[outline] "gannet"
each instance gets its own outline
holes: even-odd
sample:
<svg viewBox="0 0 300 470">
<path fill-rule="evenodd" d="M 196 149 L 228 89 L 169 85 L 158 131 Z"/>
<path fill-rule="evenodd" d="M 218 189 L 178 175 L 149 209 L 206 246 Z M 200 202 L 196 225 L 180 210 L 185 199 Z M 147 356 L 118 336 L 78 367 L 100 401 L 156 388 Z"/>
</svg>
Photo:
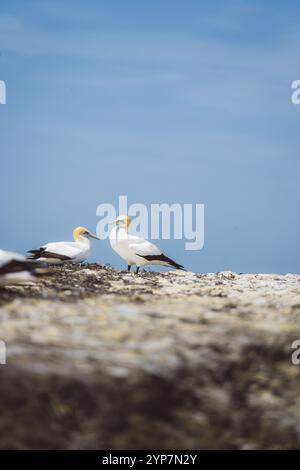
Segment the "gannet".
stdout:
<svg viewBox="0 0 300 470">
<path fill-rule="evenodd" d="M 8 251 L 0 250 L 0 285 L 6 285 L 23 284 L 29 282 L 33 282 L 38 280 L 40 276 L 48 273 L 48 271 L 42 263 L 37 261 L 29 260 L 20 254 Z"/>
<path fill-rule="evenodd" d="M 177 263 L 176 262 L 164 255 L 158 247 L 148 241 L 137 236 L 130 235 L 128 232 L 129 227 L 131 223 L 131 219 L 127 216 L 120 216 L 111 224 L 115 224 L 115 226 L 111 231 L 109 238 L 112 249 L 119 254 L 122 258 L 126 260 L 128 272 L 130 272 L 132 266 L 136 265 L 136 273 L 138 273 L 140 267 L 149 264 L 158 264 L 182 270 L 185 268 Z"/>
<path fill-rule="evenodd" d="M 50 264 L 61 264 L 65 262 L 80 263 L 86 260 L 90 256 L 91 250 L 91 246 L 90 237 L 99 240 L 97 236 L 91 233 L 85 227 L 76 227 L 73 232 L 74 242 L 53 242 L 45 244 L 38 249 L 27 251 L 32 254 L 28 256 L 28 259 L 32 259 L 44 261 Z"/>
</svg>

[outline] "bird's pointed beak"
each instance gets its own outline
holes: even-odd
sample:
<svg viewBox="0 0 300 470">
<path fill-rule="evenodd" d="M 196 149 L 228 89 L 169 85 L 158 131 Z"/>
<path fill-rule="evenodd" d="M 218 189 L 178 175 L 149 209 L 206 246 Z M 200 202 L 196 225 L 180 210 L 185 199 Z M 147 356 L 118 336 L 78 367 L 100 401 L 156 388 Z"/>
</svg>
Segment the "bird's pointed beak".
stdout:
<svg viewBox="0 0 300 470">
<path fill-rule="evenodd" d="M 89 233 L 89 237 L 97 240 L 102 240 L 100 238 L 95 235 L 91 233 Z"/>
<path fill-rule="evenodd" d="M 113 221 L 109 223 L 107 224 L 109 225 L 117 225 L 119 221 L 117 219 Z"/>
</svg>

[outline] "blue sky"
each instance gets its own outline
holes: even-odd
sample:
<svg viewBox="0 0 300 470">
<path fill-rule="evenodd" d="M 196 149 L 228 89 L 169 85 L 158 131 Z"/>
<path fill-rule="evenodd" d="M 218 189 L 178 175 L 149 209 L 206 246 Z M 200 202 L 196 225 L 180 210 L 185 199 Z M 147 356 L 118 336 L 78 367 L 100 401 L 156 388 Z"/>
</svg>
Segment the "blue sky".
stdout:
<svg viewBox="0 0 300 470">
<path fill-rule="evenodd" d="M 200 252 L 185 251 L 182 240 L 158 242 L 166 253 L 191 270 L 203 272 L 229 269 L 240 272 L 299 272 L 300 219 L 298 210 L 300 161 L 299 154 L 300 106 L 291 105 L 291 81 L 300 78 L 299 64 L 300 42 L 300 7 L 293 1 L 150 1 L 15 1 L 0 0 L 0 79 L 5 80 L 7 88 L 7 104 L 0 107 L 0 202 L 1 218 L 0 247 L 23 252 L 48 241 L 69 239 L 74 226 L 84 225 L 94 230 L 98 221 L 95 208 L 102 202 L 116 204 L 119 195 L 126 194 L 130 203 L 205 203 L 205 246 Z M 108 241 L 94 243 L 92 260 L 123 267 L 123 262 L 111 251 Z"/>
</svg>

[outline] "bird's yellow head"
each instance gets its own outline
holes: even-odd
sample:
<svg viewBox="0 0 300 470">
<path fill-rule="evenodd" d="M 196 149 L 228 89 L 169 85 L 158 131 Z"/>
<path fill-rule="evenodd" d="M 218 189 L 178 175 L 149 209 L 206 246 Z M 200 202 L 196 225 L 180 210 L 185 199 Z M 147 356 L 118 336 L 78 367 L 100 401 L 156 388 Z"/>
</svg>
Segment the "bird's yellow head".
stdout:
<svg viewBox="0 0 300 470">
<path fill-rule="evenodd" d="M 95 235 L 91 233 L 90 232 L 89 230 L 84 227 L 78 227 L 74 229 L 73 234 L 74 240 L 77 241 L 83 240 L 85 238 L 94 238 L 99 240 L 99 238 Z"/>
<path fill-rule="evenodd" d="M 132 222 L 130 217 L 126 215 L 121 215 L 116 219 L 114 223 L 118 226 L 119 226 L 126 229 L 124 230 L 128 230 L 131 223 Z"/>
</svg>

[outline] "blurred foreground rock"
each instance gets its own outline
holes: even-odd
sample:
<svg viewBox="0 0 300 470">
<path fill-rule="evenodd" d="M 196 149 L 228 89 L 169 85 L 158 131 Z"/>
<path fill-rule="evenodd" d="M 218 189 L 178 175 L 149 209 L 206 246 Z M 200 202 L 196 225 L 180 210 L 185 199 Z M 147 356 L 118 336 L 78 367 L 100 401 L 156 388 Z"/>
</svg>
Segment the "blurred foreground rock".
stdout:
<svg viewBox="0 0 300 470">
<path fill-rule="evenodd" d="M 300 337 L 300 275 L 238 275 L 230 272 L 204 275 L 180 272 L 129 274 L 94 265 L 78 267 L 53 268 L 53 276 L 34 286 L 4 288 L 0 290 L 0 338 L 7 343 L 7 364 L 0 367 L 1 412 L 0 417 L 0 447 L 6 449 L 194 449 L 213 448 L 225 449 L 300 448 L 300 366 L 291 364 L 292 342 Z"/>
</svg>

